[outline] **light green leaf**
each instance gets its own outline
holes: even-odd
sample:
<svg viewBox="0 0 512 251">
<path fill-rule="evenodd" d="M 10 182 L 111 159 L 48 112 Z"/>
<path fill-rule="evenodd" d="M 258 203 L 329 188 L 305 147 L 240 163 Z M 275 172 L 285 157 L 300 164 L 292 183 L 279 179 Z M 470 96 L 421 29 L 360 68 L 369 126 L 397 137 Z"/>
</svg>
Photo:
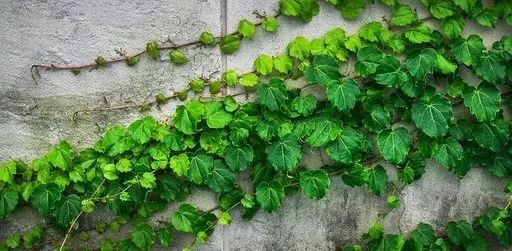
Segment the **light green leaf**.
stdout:
<svg viewBox="0 0 512 251">
<path fill-rule="evenodd" d="M 421 23 L 421 24 L 415 26 L 410 29 L 409 31 L 405 32 L 405 37 L 411 42 L 417 44 L 425 43 L 429 42 L 434 39 L 433 38 L 432 30 L 427 26 L 425 24 Z"/>
<path fill-rule="evenodd" d="M 268 182 L 264 181 L 259 183 L 256 189 L 256 199 L 261 206 L 264 210 L 270 213 L 275 212 L 282 202 L 284 198 L 285 194 L 284 187 L 277 181 L 272 181 Z"/>
<path fill-rule="evenodd" d="M 253 35 L 255 31 L 255 26 L 253 23 L 246 19 L 244 19 L 239 22 L 238 29 L 239 33 L 244 37 L 250 39 L 252 39 Z"/>
<path fill-rule="evenodd" d="M 262 54 L 258 56 L 254 62 L 253 66 L 257 72 L 264 76 L 266 76 L 272 73 L 273 69 L 273 58 L 270 56 L 263 54 Z"/>
<path fill-rule="evenodd" d="M 364 25 L 362 25 L 359 29 L 358 33 L 360 37 L 370 42 L 387 42 L 391 38 L 393 34 L 386 28 L 384 27 L 382 23 L 374 21 Z"/>
<path fill-rule="evenodd" d="M 329 189 L 330 184 L 330 180 L 329 175 L 326 171 L 319 169 L 317 170 L 300 172 L 300 176 L 299 183 L 302 190 L 306 196 L 311 199 L 320 199 L 326 196 Z"/>
<path fill-rule="evenodd" d="M 368 0 L 340 0 L 337 6 L 339 6 L 340 9 L 343 17 L 349 20 L 354 20 L 359 16 L 366 5 L 367 1 Z"/>
<path fill-rule="evenodd" d="M 273 111 L 279 110 L 281 106 L 287 98 L 287 90 L 283 80 L 278 78 L 271 78 L 268 84 L 261 85 L 256 92 L 256 100 L 260 103 L 265 106 L 269 109 Z"/>
<path fill-rule="evenodd" d="M 458 6 L 467 13 L 471 13 L 476 4 L 477 0 L 452 0 L 453 3 Z"/>
<path fill-rule="evenodd" d="M 293 63 L 292 58 L 285 54 L 280 54 L 282 55 L 279 55 L 273 59 L 273 63 L 274 67 L 279 73 L 286 74 L 292 70 L 293 66 Z"/>
<path fill-rule="evenodd" d="M 185 175 L 188 172 L 190 165 L 189 159 L 187 155 L 188 154 L 182 153 L 181 154 L 176 156 L 176 155 L 171 157 L 170 162 L 170 166 L 172 170 L 176 173 L 176 175 L 180 177 Z"/>
<path fill-rule="evenodd" d="M 445 135 L 448 131 L 449 127 L 449 123 L 453 116 L 452 106 L 447 98 L 439 94 L 429 94 L 424 96 L 413 104 L 411 112 L 413 121 L 417 128 L 418 128 L 427 135 L 431 137 L 437 137 Z"/>
<path fill-rule="evenodd" d="M 239 36 L 235 35 L 228 35 L 223 37 L 222 37 L 220 41 L 220 47 L 223 53 L 228 54 L 232 54 L 236 52 L 239 48 L 240 44 L 240 40 Z"/>
<path fill-rule="evenodd" d="M 211 46 L 215 44 L 215 39 L 214 35 L 209 32 L 205 32 L 207 31 L 203 32 L 202 32 L 199 39 L 203 44 Z"/>
<path fill-rule="evenodd" d="M 16 174 L 17 166 L 16 161 L 9 161 L 1 165 L 0 166 L 0 181 L 2 181 L 8 184 L 12 184 L 13 182 L 14 175 Z"/>
<path fill-rule="evenodd" d="M 147 116 L 142 119 L 134 122 L 130 125 L 128 129 L 130 133 L 133 140 L 138 143 L 141 144 L 147 143 L 150 140 L 154 130 L 156 129 L 157 125 L 157 123 L 155 119 L 151 116 Z"/>
<path fill-rule="evenodd" d="M 464 101 L 464 105 L 469 108 L 470 111 L 480 122 L 492 120 L 496 117 L 497 114 L 500 110 L 500 106 L 501 98 L 499 90 L 493 85 L 485 83 L 481 83 L 477 88 L 471 87 L 467 87 L 462 96 Z"/>
<path fill-rule="evenodd" d="M 289 16 L 293 16 L 300 17 L 303 21 L 307 22 L 311 21 L 312 17 L 318 14 L 319 10 L 319 6 L 316 0 L 280 0 L 280 10 L 284 15 Z"/>
<path fill-rule="evenodd" d="M 128 172 L 132 170 L 132 164 L 130 160 L 123 158 L 118 161 L 116 165 L 116 170 L 120 172 Z"/>
<path fill-rule="evenodd" d="M 153 173 L 151 172 L 145 172 L 141 178 L 140 178 L 139 182 L 142 187 L 147 189 L 151 189 L 155 187 L 156 185 L 156 179 Z"/>
<path fill-rule="evenodd" d="M 248 88 L 256 86 L 259 82 L 259 78 L 256 74 L 252 73 L 246 73 L 242 75 L 241 74 L 239 81 L 240 85 L 244 87 Z"/>
<path fill-rule="evenodd" d="M 64 171 L 69 170 L 67 169 L 71 167 L 73 159 L 73 150 L 71 146 L 68 142 L 63 140 L 56 146 L 50 150 L 47 154 L 47 158 L 52 165 L 59 168 Z"/>
<path fill-rule="evenodd" d="M 352 79 L 345 78 L 340 81 L 331 81 L 327 84 L 326 95 L 328 100 L 332 103 L 334 107 L 338 108 L 341 111 L 348 111 L 354 107 L 360 93 L 359 88 L 356 82 Z"/>
<path fill-rule="evenodd" d="M 436 67 L 441 73 L 446 74 L 453 74 L 455 73 L 457 69 L 457 65 L 447 60 L 443 55 L 439 54 L 437 54 L 436 63 Z"/>
<path fill-rule="evenodd" d="M 417 16 L 415 11 L 408 5 L 398 4 L 400 5 L 395 5 L 393 9 L 392 17 L 391 21 L 393 25 L 400 26 L 405 26 L 411 24 L 416 21 L 417 21 Z"/>
<path fill-rule="evenodd" d="M 154 60 L 157 60 L 159 57 L 158 44 L 154 41 L 150 41 L 152 42 L 147 43 L 146 48 L 146 52 L 148 56 Z"/>
<path fill-rule="evenodd" d="M 116 169 L 116 165 L 112 164 L 108 164 L 101 166 L 101 167 L 103 174 L 103 176 L 108 180 L 114 180 L 118 179 L 117 171 Z"/>
<path fill-rule="evenodd" d="M 182 51 L 175 49 L 176 50 L 172 50 L 169 52 L 169 56 L 172 63 L 179 65 L 187 63 L 189 61 L 187 57 Z"/>
<path fill-rule="evenodd" d="M 274 32 L 276 31 L 278 27 L 278 23 L 276 18 L 272 16 L 267 16 L 263 21 L 261 26 L 263 30 L 270 32 Z"/>
<path fill-rule="evenodd" d="M 314 57 L 313 62 L 304 72 L 304 78 L 310 83 L 317 83 L 321 84 L 325 86 L 329 82 L 333 80 L 338 80 L 342 77 L 339 71 L 339 66 L 338 61 L 334 58 L 330 56 L 322 54 Z"/>
<path fill-rule="evenodd" d="M 275 142 L 267 146 L 265 150 L 266 155 L 268 160 L 276 170 L 284 172 L 291 171 L 299 162 L 302 157 L 302 149 L 296 138 L 291 137 L 287 137 L 281 141 Z"/>
<path fill-rule="evenodd" d="M 289 43 L 287 48 L 289 56 L 290 56 L 297 59 L 302 61 L 308 59 L 311 53 L 310 50 L 310 43 L 305 37 L 299 36 L 293 40 Z"/>
<path fill-rule="evenodd" d="M 430 11 L 433 16 L 438 19 L 443 19 L 450 16 L 454 15 L 456 12 L 456 8 L 451 1 L 446 0 L 442 1 L 437 1 L 431 6 L 430 7 Z"/>
<path fill-rule="evenodd" d="M 232 119 L 232 115 L 225 110 L 224 108 L 224 104 L 220 101 L 209 101 L 211 102 L 207 102 L 204 104 L 205 112 L 205 116 L 208 127 L 216 129 L 223 128 L 229 124 L 229 123 Z"/>
<path fill-rule="evenodd" d="M 244 170 L 249 167 L 254 158 L 254 154 L 252 148 L 248 145 L 244 145 L 236 147 L 232 146 L 226 148 L 224 152 L 224 157 L 227 164 L 231 170 L 239 172 Z"/>
<path fill-rule="evenodd" d="M 389 161 L 395 164 L 399 164 L 404 161 L 410 149 L 411 137 L 408 131 L 404 127 L 399 127 L 399 128 L 383 130 L 378 135 L 378 142 L 379 150 L 382 155 L 386 161 Z"/>
</svg>

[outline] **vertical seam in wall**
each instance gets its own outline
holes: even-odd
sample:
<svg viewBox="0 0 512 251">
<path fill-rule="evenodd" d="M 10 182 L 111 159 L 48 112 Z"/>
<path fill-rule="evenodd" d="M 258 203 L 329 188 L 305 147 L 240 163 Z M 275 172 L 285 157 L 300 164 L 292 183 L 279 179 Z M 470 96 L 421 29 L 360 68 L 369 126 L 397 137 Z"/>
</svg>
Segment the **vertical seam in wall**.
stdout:
<svg viewBox="0 0 512 251">
<path fill-rule="evenodd" d="M 227 1 L 229 0 L 222 0 L 220 1 L 221 7 L 220 5 L 221 13 L 220 19 L 221 25 L 221 35 L 224 36 L 227 34 Z M 223 74 L 226 70 L 227 66 L 227 56 L 223 53 L 221 51 L 221 72 L 219 73 Z"/>
</svg>

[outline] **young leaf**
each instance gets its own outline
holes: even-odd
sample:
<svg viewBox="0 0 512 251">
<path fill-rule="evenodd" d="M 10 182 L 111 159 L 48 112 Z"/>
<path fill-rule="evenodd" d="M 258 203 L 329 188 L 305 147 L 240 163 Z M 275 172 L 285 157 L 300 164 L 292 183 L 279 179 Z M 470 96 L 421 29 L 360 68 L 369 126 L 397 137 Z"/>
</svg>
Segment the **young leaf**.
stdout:
<svg viewBox="0 0 512 251">
<path fill-rule="evenodd" d="M 240 21 L 238 26 L 238 30 L 243 37 L 250 39 L 252 39 L 253 35 L 255 31 L 255 26 L 253 23 L 246 19 L 244 19 Z"/>
<path fill-rule="evenodd" d="M 204 105 L 198 101 L 191 101 L 183 105 L 179 106 L 176 110 L 173 120 L 175 127 L 182 132 L 189 135 L 196 133 L 197 129 L 197 124 L 201 119 L 205 112 Z"/>
<path fill-rule="evenodd" d="M 337 6 L 339 6 L 340 9 L 343 17 L 348 20 L 355 20 L 360 14 L 364 8 L 366 6 L 367 2 L 366 0 L 340 0 Z"/>
<path fill-rule="evenodd" d="M 178 50 L 172 50 L 169 52 L 169 56 L 172 63 L 179 65 L 187 63 L 189 61 L 185 54 L 182 51 Z"/>
<path fill-rule="evenodd" d="M 220 46 L 223 53 L 228 54 L 232 54 L 236 52 L 239 48 L 240 44 L 240 38 L 236 35 L 229 35 L 222 37 L 220 41 Z"/>
<path fill-rule="evenodd" d="M 293 63 L 292 58 L 285 54 L 281 54 L 273 59 L 273 63 L 274 67 L 278 72 L 283 74 L 287 74 L 291 71 L 293 67 Z"/>
<path fill-rule="evenodd" d="M 71 167 L 73 158 L 73 150 L 70 144 L 66 141 L 61 141 L 58 145 L 53 148 L 47 153 L 47 157 L 50 163 L 54 166 L 59 168 L 64 171 Z"/>
<path fill-rule="evenodd" d="M 142 187 L 147 189 L 151 189 L 155 187 L 156 185 L 156 179 L 153 173 L 151 172 L 145 172 L 141 178 L 140 178 L 139 182 Z"/>
<path fill-rule="evenodd" d="M 289 43 L 287 48 L 289 56 L 290 56 L 297 59 L 301 61 L 306 60 L 310 55 L 311 54 L 310 49 L 310 42 L 305 38 L 301 36 L 299 36 Z"/>
<path fill-rule="evenodd" d="M 264 210 L 270 213 L 275 212 L 282 202 L 284 198 L 285 194 L 284 187 L 277 181 L 264 182 L 259 183 L 256 189 L 256 199 L 261 206 Z"/>
<path fill-rule="evenodd" d="M 417 16 L 415 11 L 408 5 L 399 4 L 394 7 L 391 21 L 393 25 L 400 26 L 405 26 L 411 24 L 416 21 L 417 21 Z"/>
<path fill-rule="evenodd" d="M 157 60 L 159 57 L 158 44 L 154 41 L 150 41 L 152 42 L 147 43 L 146 48 L 146 52 L 148 56 L 154 60 Z"/>
<path fill-rule="evenodd" d="M 261 26 L 263 30 L 270 32 L 274 32 L 276 31 L 278 27 L 278 23 L 276 18 L 272 16 L 269 16 L 264 19 Z"/>
<path fill-rule="evenodd" d="M 385 160 L 397 164 L 399 164 L 406 160 L 405 159 L 410 149 L 411 137 L 409 133 L 404 127 L 400 127 L 395 129 L 389 129 L 381 131 L 378 135 L 378 142 L 379 150 Z"/>
<path fill-rule="evenodd" d="M 427 26 L 425 24 L 421 23 L 421 24 L 415 26 L 410 29 L 409 31 L 405 32 L 405 37 L 411 42 L 417 44 L 425 43 L 429 42 L 434 39 L 433 38 L 432 30 Z"/>
<path fill-rule="evenodd" d="M 181 153 L 181 154 L 176 156 L 176 155 L 171 157 L 170 162 L 170 166 L 172 170 L 176 173 L 176 175 L 180 177 L 185 175 L 188 172 L 190 163 L 188 157 L 186 153 Z"/>
<path fill-rule="evenodd" d="M 240 76 L 239 82 L 241 86 L 249 88 L 256 86 L 259 82 L 259 78 L 256 74 L 252 73 L 247 73 Z"/>
<path fill-rule="evenodd" d="M 201 43 L 205 44 L 203 45 L 208 45 L 210 46 L 215 45 L 215 37 L 209 32 L 205 32 L 207 31 L 203 32 L 202 32 L 199 39 Z"/>
<path fill-rule="evenodd" d="M 144 144 L 148 142 L 150 140 L 154 130 L 156 129 L 157 125 L 157 123 L 155 119 L 151 116 L 147 116 L 142 119 L 134 122 L 130 125 L 128 129 L 131 135 L 132 139 L 136 142 L 140 144 Z"/>
<path fill-rule="evenodd" d="M 299 183 L 302 190 L 306 196 L 311 199 L 320 199 L 326 196 L 330 185 L 330 179 L 328 173 L 323 170 L 319 169 L 317 170 L 301 172 L 300 177 Z"/>
<path fill-rule="evenodd" d="M 270 56 L 263 54 L 262 54 L 258 56 L 254 62 L 253 66 L 257 72 L 264 76 L 266 76 L 272 73 L 273 69 L 273 58 Z"/>
<path fill-rule="evenodd" d="M 224 107 L 223 103 L 219 101 L 211 101 L 204 104 L 205 111 L 205 115 L 207 124 L 209 128 L 220 129 L 218 128 L 223 128 L 229 124 L 229 123 L 232 119 L 232 115 L 225 110 Z"/>
</svg>

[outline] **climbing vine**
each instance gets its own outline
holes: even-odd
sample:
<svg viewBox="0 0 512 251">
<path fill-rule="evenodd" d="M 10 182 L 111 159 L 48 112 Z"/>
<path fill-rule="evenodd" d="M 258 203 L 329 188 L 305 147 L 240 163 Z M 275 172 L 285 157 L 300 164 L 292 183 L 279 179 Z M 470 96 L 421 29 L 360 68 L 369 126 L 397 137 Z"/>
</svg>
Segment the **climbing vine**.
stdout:
<svg viewBox="0 0 512 251">
<path fill-rule="evenodd" d="M 503 0 L 485 8 L 479 0 L 420 0 L 432 15 L 420 20 L 414 9 L 395 0 L 381 0 L 391 8 L 392 19 L 362 25 L 357 34 L 348 34 L 340 27 L 332 29 L 319 38 L 310 39 L 299 36 L 289 43 L 286 51 L 278 55 L 260 55 L 254 60 L 254 71 L 244 73 L 228 70 L 218 79 L 193 78 L 186 89 L 170 94 L 158 94 L 153 101 L 126 107 L 94 108 L 76 112 L 75 116 L 90 112 L 130 108 L 146 110 L 175 98 L 185 102 L 175 110 L 170 124 L 159 122 L 149 115 L 126 126 L 114 126 L 92 147 L 77 152 L 65 140 L 31 163 L 13 160 L 0 165 L 0 222 L 22 206 L 30 206 L 63 232 L 62 239 L 44 240 L 44 226 L 38 224 L 26 233 L 13 233 L 0 245 L 0 249 L 33 248 L 50 245 L 60 250 L 67 249 L 68 239 L 75 234 L 85 241 L 89 233 L 79 225 L 82 215 L 91 213 L 104 204 L 118 216 L 110 223 L 97 224 L 95 231 L 119 231 L 122 225 L 131 222 L 134 229 L 126 240 L 103 239 L 100 250 L 150 250 L 156 242 L 165 247 L 171 246 L 175 232 L 192 233 L 196 238 L 185 250 L 206 242 L 217 224 L 230 225 L 232 208 L 241 208 L 243 219 L 250 219 L 261 209 L 270 213 L 277 211 L 288 193 L 299 188 L 307 198 L 316 200 L 326 197 L 332 180 L 352 187 L 363 186 L 377 196 L 386 196 L 389 210 L 381 214 L 379 220 L 400 204 L 398 193 L 402 188 L 420 178 L 425 171 L 425 161 L 432 159 L 461 178 L 473 167 L 484 168 L 499 178 L 510 178 L 512 167 L 511 122 L 503 113 L 504 101 L 509 101 L 512 76 L 512 37 L 504 36 L 487 49 L 478 33 L 463 37 L 464 21 L 470 20 L 490 29 L 499 21 L 512 25 L 512 2 Z M 346 246 L 342 250 L 447 250 L 461 248 L 468 250 L 489 250 L 488 237 L 505 246 L 512 246 L 511 196 L 505 208 L 492 207 L 471 222 L 463 220 L 446 223 L 445 231 L 434 231 L 432 226 L 421 222 L 409 235 L 384 233 L 383 225 L 377 220 L 359 245 Z M 144 54 L 157 61 L 166 50 L 172 63 L 178 65 L 188 63 L 188 57 L 181 49 L 188 46 L 218 46 L 226 54 L 236 53 L 243 39 L 252 39 L 258 26 L 269 32 L 279 31 L 278 19 L 281 15 L 309 22 L 319 11 L 317 0 L 279 0 L 279 13 L 272 16 L 257 15 L 262 21 L 258 23 L 240 20 L 237 32 L 217 37 L 207 32 L 201 33 L 199 40 L 180 45 L 149 42 L 145 50 L 133 55 L 110 59 L 99 56 L 94 62 L 81 65 L 35 65 L 31 68 L 34 79 L 38 79 L 39 69 L 68 70 L 80 75 L 82 69 L 105 67 L 119 61 L 133 67 Z M 321 149 L 335 163 L 315 170 L 300 167 L 304 147 Z M 196 186 L 218 194 L 218 206 L 202 210 L 185 201 Z M 328 0 L 348 20 L 356 19 L 368 3 L 363 0 Z M 169 203 L 180 203 L 168 222 L 148 223 L 148 216 L 165 209 Z M 234 96 L 253 92 L 255 100 L 240 104 L 235 101 Z M 206 86 L 214 97 L 187 99 L 188 92 L 203 93 Z M 397 168 L 398 182 L 389 178 L 383 161 Z M 481 80 L 472 84 L 459 73 L 465 68 Z M 240 185 L 238 176 L 243 173 L 250 175 L 251 189 Z M 286 81 L 303 77 L 306 83 L 303 87 L 289 87 Z M 220 89 L 238 86 L 244 87 L 244 93 L 224 94 Z M 314 86 L 326 91 L 324 100 L 309 90 Z M 441 30 L 434 29 L 426 23 L 426 19 L 439 21 Z M 469 115 L 463 118 L 454 113 L 455 108 L 467 109 Z M 508 183 L 504 192 L 512 194 L 512 182 Z"/>
</svg>

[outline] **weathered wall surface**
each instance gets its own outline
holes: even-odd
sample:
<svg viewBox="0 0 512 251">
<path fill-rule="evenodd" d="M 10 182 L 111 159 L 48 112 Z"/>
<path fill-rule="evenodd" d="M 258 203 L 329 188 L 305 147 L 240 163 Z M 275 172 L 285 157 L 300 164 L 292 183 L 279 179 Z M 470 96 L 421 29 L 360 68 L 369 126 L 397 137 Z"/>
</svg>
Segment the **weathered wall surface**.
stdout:
<svg viewBox="0 0 512 251">
<path fill-rule="evenodd" d="M 308 24 L 285 18 L 279 18 L 280 26 L 274 35 L 258 30 L 253 41 L 243 41 L 240 51 L 230 56 L 222 56 L 217 49 L 205 48 L 186 50 L 192 60 L 188 65 L 176 67 L 166 62 L 156 62 L 145 59 L 132 68 L 119 64 L 75 76 L 67 71 L 41 71 L 37 84 L 32 80 L 29 70 L 30 65 L 37 63 L 50 63 L 63 64 L 89 62 L 97 56 L 116 57 L 115 47 L 126 50 L 129 54 L 143 49 L 148 40 L 180 42 L 195 40 L 204 29 L 218 35 L 235 30 L 239 19 L 246 18 L 256 21 L 253 11 L 273 15 L 277 9 L 277 0 L 143 0 L 24 0 L 0 0 L 0 140 L 0 162 L 14 158 L 29 160 L 45 152 L 64 137 L 78 148 L 89 146 L 109 127 L 115 124 L 126 124 L 142 116 L 137 110 L 129 109 L 81 114 L 76 121 L 71 120 L 74 112 L 86 108 L 105 108 L 151 101 L 157 93 L 166 93 L 182 89 L 191 77 L 216 76 L 227 69 L 249 70 L 255 57 L 262 52 L 271 55 L 282 52 L 288 42 L 296 36 L 316 37 L 337 26 L 353 34 L 361 24 L 389 16 L 388 9 L 377 4 L 366 9 L 359 20 L 351 22 L 342 19 L 338 11 L 322 2 L 320 14 Z M 208 243 L 198 249 L 206 250 L 330 250 L 338 246 L 356 242 L 385 207 L 385 199 L 374 196 L 364 189 L 356 189 L 345 186 L 338 178 L 333 178 L 328 198 L 318 201 L 308 200 L 298 192 L 287 197 L 277 214 L 258 213 L 251 222 L 242 221 L 236 211 L 232 225 L 218 227 Z M 505 182 L 492 177 L 485 170 L 473 169 L 464 179 L 459 179 L 439 166 L 429 163 L 426 174 L 421 179 L 400 192 L 401 205 L 384 219 L 386 230 L 390 232 L 409 232 L 421 221 L 438 225 L 450 220 L 469 218 L 491 205 L 504 205 L 506 199 L 502 191 Z M 7 220 L 0 222 L 0 241 L 11 231 L 24 231 L 42 220 L 35 212 L 25 209 L 17 212 Z M 479 33 L 484 39 L 488 47 L 502 35 L 512 33 L 509 26 L 500 25 L 495 29 L 482 29 L 470 23 L 464 34 Z M 215 203 L 215 196 L 204 191 L 196 191 L 189 201 L 204 209 L 211 208 Z M 108 212 L 101 211 L 83 219 L 82 226 L 92 229 L 96 221 L 112 219 Z M 83 246 L 98 247 L 101 236 L 93 230 L 90 241 L 83 242 L 74 237 L 70 243 L 76 248 Z M 172 102 L 151 113 L 164 121 L 173 111 L 178 103 Z M 321 166 L 323 160 L 313 151 L 304 162 L 311 166 Z M 166 212 L 155 216 L 153 220 L 166 219 L 177 205 L 171 205 Z M 190 242 L 190 236 L 176 236 L 176 247 Z M 108 234 L 113 238 L 120 239 L 130 231 L 128 225 L 118 234 Z M 420 17 L 427 15 L 424 8 L 416 5 Z M 51 233 L 49 241 L 62 236 L 49 229 Z M 388 166 L 388 170 L 392 175 L 395 168 Z"/>
</svg>

